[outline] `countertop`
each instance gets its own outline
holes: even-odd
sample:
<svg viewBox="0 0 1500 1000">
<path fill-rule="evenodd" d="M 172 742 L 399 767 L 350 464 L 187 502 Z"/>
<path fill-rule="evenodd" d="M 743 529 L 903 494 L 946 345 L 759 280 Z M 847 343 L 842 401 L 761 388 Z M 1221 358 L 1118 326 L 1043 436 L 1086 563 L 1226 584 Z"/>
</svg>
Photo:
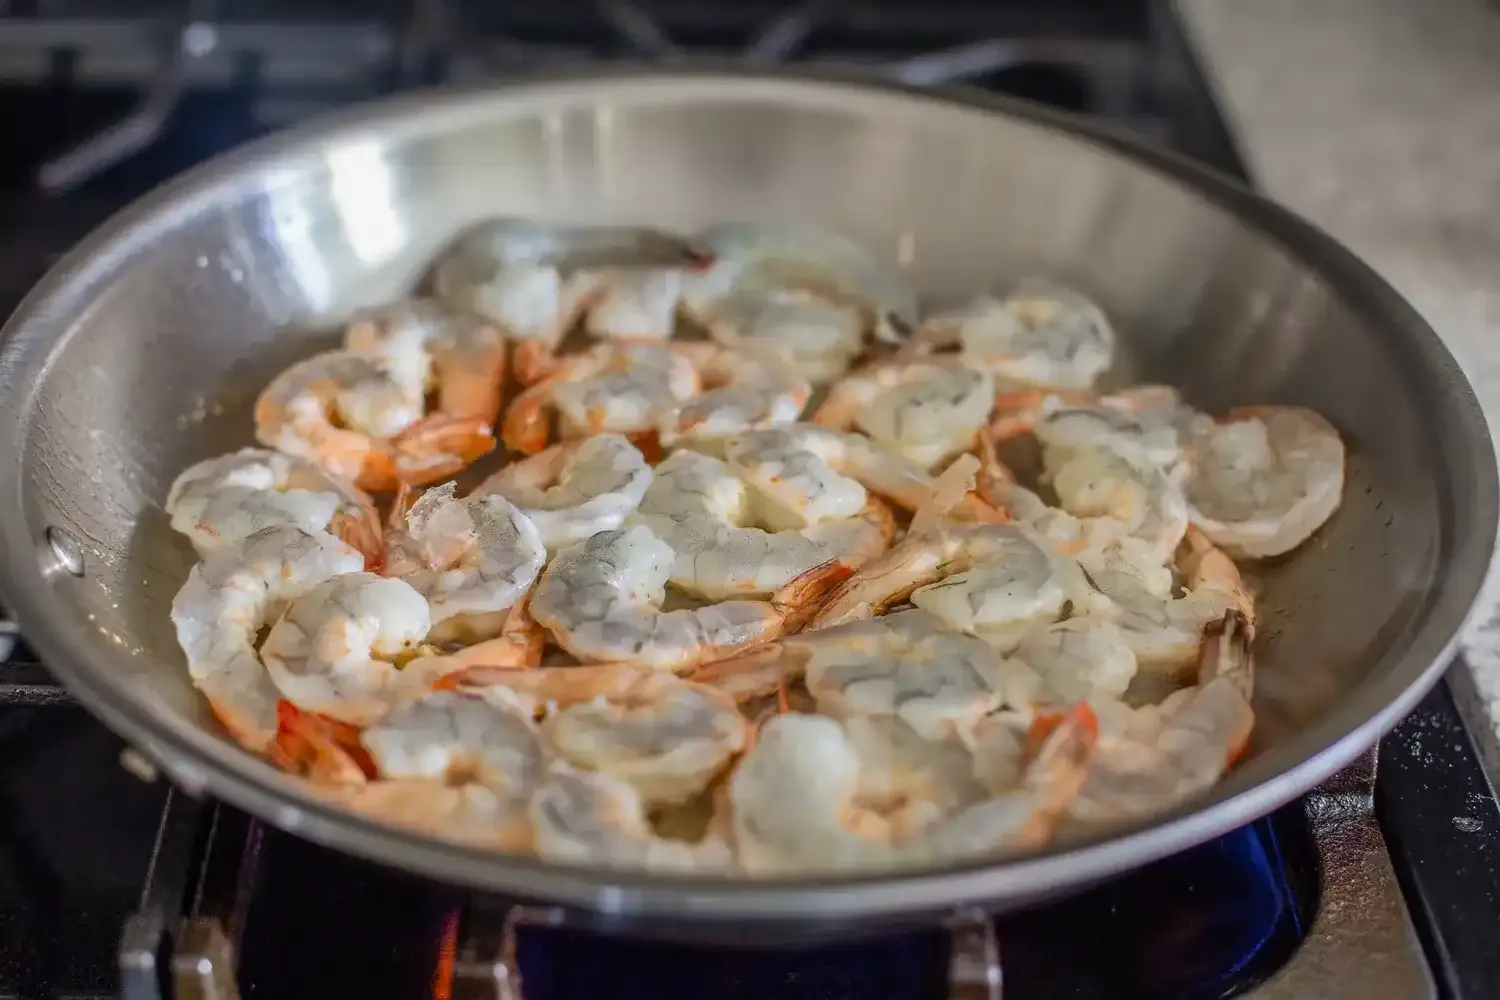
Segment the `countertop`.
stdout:
<svg viewBox="0 0 1500 1000">
<path fill-rule="evenodd" d="M 1177 6 L 1253 171 L 1266 193 L 1325 228 L 1382 273 L 1433 324 L 1465 371 L 1483 406 L 1493 434 L 1500 434 L 1500 3 L 1484 0 L 1178 0 Z M 1492 562 L 1484 593 L 1461 641 L 1474 685 L 1454 677 L 1456 695 L 1469 704 L 1468 716 L 1489 721 L 1491 764 L 1500 738 L 1500 562 Z"/>
</svg>

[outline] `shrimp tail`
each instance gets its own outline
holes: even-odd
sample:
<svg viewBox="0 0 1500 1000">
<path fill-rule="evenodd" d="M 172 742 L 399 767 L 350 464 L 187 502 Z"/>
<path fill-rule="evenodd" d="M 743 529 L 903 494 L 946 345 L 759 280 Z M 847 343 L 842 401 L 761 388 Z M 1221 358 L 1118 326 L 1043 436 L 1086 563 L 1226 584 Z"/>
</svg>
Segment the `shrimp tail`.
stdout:
<svg viewBox="0 0 1500 1000">
<path fill-rule="evenodd" d="M 1255 631 L 1250 619 L 1239 610 L 1229 610 L 1222 618 L 1205 627 L 1200 653 L 1198 683 L 1205 686 L 1216 679 L 1226 679 L 1232 682 L 1246 700 L 1250 700 L 1254 682 L 1253 644 Z"/>
<path fill-rule="evenodd" d="M 529 456 L 542 451 L 547 445 L 550 433 L 551 413 L 551 386 L 562 373 L 554 373 L 532 384 L 513 399 L 506 413 L 502 429 L 501 440 L 509 451 Z"/>
<path fill-rule="evenodd" d="M 790 683 L 802 676 L 807 658 L 785 644 L 778 642 L 754 648 L 725 658 L 700 665 L 686 679 L 723 691 L 741 705 L 776 695 L 781 702 Z"/>
<path fill-rule="evenodd" d="M 299 708 L 289 701 L 281 700 L 277 707 L 278 724 L 276 737 L 266 752 L 272 761 L 285 770 L 321 784 L 362 785 L 377 774 L 373 760 L 360 742 L 358 728 Z"/>
<path fill-rule="evenodd" d="M 818 612 L 829 595 L 853 576 L 857 569 L 841 559 L 832 559 L 813 567 L 794 578 L 771 596 L 771 603 L 783 616 L 782 634 L 791 634 L 801 630 Z"/>
<path fill-rule="evenodd" d="M 371 509 L 363 512 L 358 517 L 342 511 L 335 513 L 329 525 L 329 532 L 362 554 L 365 559 L 365 571 L 379 574 L 385 563 L 386 551 L 383 532 L 379 523 L 378 515 Z"/>
<path fill-rule="evenodd" d="M 399 435 L 367 454 L 357 481 L 358 487 L 374 492 L 393 492 L 403 484 L 422 485 L 450 477 L 494 449 L 496 442 L 489 423 L 478 417 L 454 417 L 437 413 L 417 421 Z"/>
<path fill-rule="evenodd" d="M 507 368 L 504 341 L 497 340 L 495 347 L 480 354 L 446 359 L 439 367 L 437 408 L 441 413 L 460 418 L 478 418 L 491 427 L 498 421 Z"/>
<path fill-rule="evenodd" d="M 1098 719 L 1087 702 L 1080 702 L 1064 713 L 1038 718 L 1027 737 L 1028 748 L 1036 747 L 1025 770 L 1025 783 L 1037 797 L 1037 812 L 1049 825 L 1070 808 L 1087 778 L 1098 739 Z"/>
</svg>

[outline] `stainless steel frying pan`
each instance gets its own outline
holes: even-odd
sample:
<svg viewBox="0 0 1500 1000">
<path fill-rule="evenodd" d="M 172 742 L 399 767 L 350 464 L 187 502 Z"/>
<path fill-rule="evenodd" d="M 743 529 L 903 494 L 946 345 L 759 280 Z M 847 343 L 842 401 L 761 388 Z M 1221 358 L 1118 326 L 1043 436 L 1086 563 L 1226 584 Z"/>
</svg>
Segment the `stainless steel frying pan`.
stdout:
<svg viewBox="0 0 1500 1000">
<path fill-rule="evenodd" d="M 441 879 L 681 930 L 794 924 L 836 927 L 933 915 L 968 903 L 1006 910 L 1085 885 L 1234 828 L 1288 800 L 1349 761 L 1404 715 L 1438 675 L 1481 583 L 1497 528 L 1496 464 L 1477 402 L 1439 338 L 1379 278 L 1324 234 L 1229 182 L 1172 157 L 1045 110 L 975 94 L 914 92 L 846 80 L 690 69 L 592 72 L 483 90 L 433 93 L 372 106 L 261 142 L 190 173 L 110 221 L 55 268 L 9 322 L 0 363 L 0 467 L 9 473 L 0 501 L 4 599 L 56 674 L 85 704 L 193 793 L 211 793 L 309 839 Z M 451 845 L 368 823 L 307 798 L 280 773 L 225 741 L 194 696 L 168 620 L 168 605 L 194 559 L 159 508 L 169 482 L 186 464 L 250 442 L 250 401 L 272 373 L 312 347 L 309 328 L 409 288 L 434 250 L 463 224 L 492 213 L 582 221 L 647 222 L 686 231 L 735 217 L 817 223 L 848 233 L 903 268 L 926 298 L 936 302 L 1037 272 L 1077 282 L 1116 316 L 1140 376 L 1176 382 L 1204 409 L 1250 402 L 1306 403 L 1335 421 L 1352 446 L 1345 506 L 1305 550 L 1263 568 L 1257 741 L 1246 763 L 1202 801 L 1117 836 L 1011 861 L 917 874 L 789 883 L 698 880 L 565 868 Z"/>
</svg>

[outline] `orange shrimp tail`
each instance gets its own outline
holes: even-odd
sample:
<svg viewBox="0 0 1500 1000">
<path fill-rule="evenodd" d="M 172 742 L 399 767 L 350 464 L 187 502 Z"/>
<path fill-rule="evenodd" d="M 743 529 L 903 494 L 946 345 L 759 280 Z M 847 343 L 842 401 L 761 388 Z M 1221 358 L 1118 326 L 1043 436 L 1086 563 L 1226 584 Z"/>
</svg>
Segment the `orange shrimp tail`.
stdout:
<svg viewBox="0 0 1500 1000">
<path fill-rule="evenodd" d="M 361 784 L 377 775 L 375 763 L 359 741 L 359 730 L 355 726 L 300 709 L 288 700 L 282 700 L 277 705 L 278 726 L 276 736 L 267 752 L 271 760 L 285 770 L 324 784 Z"/>
<path fill-rule="evenodd" d="M 385 565 L 386 555 L 384 536 L 378 522 L 378 516 L 372 510 L 357 518 L 344 512 L 335 513 L 328 531 L 364 555 L 366 572 L 380 573 Z"/>
<path fill-rule="evenodd" d="M 1098 739 L 1098 719 L 1092 708 L 1085 702 L 1080 702 L 1064 712 L 1038 713 L 1028 731 L 1025 742 L 1025 755 L 1028 760 L 1036 757 L 1048 740 L 1067 722 L 1078 726 L 1081 741 L 1091 749 Z"/>
<path fill-rule="evenodd" d="M 783 634 L 791 634 L 801 630 L 818 613 L 830 595 L 856 573 L 856 569 L 839 559 L 832 559 L 813 567 L 791 580 L 772 596 L 771 603 L 784 613 Z"/>
<path fill-rule="evenodd" d="M 550 432 L 551 413 L 549 388 L 552 377 L 534 384 L 514 398 L 506 412 L 501 435 L 501 440 L 509 451 L 525 455 L 534 455 L 546 448 Z"/>
<path fill-rule="evenodd" d="M 496 441 L 488 422 L 476 417 L 454 417 L 437 412 L 418 421 L 370 455 L 357 484 L 367 490 L 385 492 L 397 490 L 402 484 L 423 485 L 449 478 L 495 448 Z"/>
<path fill-rule="evenodd" d="M 493 350 L 481 355 L 450 359 L 441 366 L 438 375 L 439 383 L 437 407 L 441 413 L 458 418 L 477 418 L 492 427 L 500 418 L 502 397 L 507 370 L 505 351 L 502 342 Z"/>
</svg>

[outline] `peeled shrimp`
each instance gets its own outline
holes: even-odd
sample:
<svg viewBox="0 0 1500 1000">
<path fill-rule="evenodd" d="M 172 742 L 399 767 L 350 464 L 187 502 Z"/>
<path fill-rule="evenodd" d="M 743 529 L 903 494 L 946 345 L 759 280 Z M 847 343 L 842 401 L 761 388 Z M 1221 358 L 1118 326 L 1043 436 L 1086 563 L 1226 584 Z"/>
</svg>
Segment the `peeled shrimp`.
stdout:
<svg viewBox="0 0 1500 1000">
<path fill-rule="evenodd" d="M 661 231 L 640 227 L 572 226 L 501 217 L 476 224 L 460 234 L 440 256 L 433 268 L 433 285 L 438 298 L 455 310 L 477 314 L 497 324 L 506 335 L 521 342 L 516 359 L 517 375 L 525 385 L 546 371 L 553 349 L 587 306 L 596 284 L 592 278 L 570 281 L 570 275 L 607 268 L 662 268 L 702 266 L 707 260 L 706 251 L 694 244 Z"/>
<path fill-rule="evenodd" d="M 536 831 L 535 850 L 545 860 L 655 870 L 708 872 L 726 872 L 733 869 L 733 855 L 727 841 L 712 835 L 696 843 L 670 839 L 654 834 L 647 817 L 648 803 L 631 784 L 602 773 L 581 770 L 556 762 L 530 804 L 530 814 Z"/>
<path fill-rule="evenodd" d="M 714 344 L 678 342 L 672 348 L 690 359 L 697 369 L 706 391 L 682 404 L 677 413 L 661 425 L 660 432 L 661 443 L 670 445 L 686 437 L 718 438 L 735 432 L 792 423 L 800 416 L 811 394 L 811 384 L 776 353 L 757 346 L 733 350 Z"/>
<path fill-rule="evenodd" d="M 683 283 L 683 270 L 679 268 L 609 268 L 576 273 L 565 288 L 565 297 L 570 295 L 584 313 L 585 330 L 594 339 L 666 340 L 672 335 Z"/>
<path fill-rule="evenodd" d="M 539 532 L 530 519 L 502 496 L 494 495 L 457 499 L 453 483 L 428 490 L 403 516 L 388 545 L 386 574 L 404 580 L 429 602 L 433 629 L 430 641 L 495 635 L 504 624 L 507 611 L 519 602 L 535 582 L 547 555 Z"/>
<path fill-rule="evenodd" d="M 424 394 L 437 392 L 437 410 L 450 418 L 476 418 L 492 428 L 498 421 L 501 395 L 506 373 L 506 344 L 498 329 L 472 317 L 451 313 L 432 300 L 411 300 L 381 307 L 356 316 L 345 329 L 345 349 L 385 359 L 392 373 Z"/>
<path fill-rule="evenodd" d="M 502 437 L 509 450 L 531 455 L 545 448 L 550 436 L 549 421 L 555 410 L 562 439 L 585 437 L 602 432 L 655 435 L 663 424 L 674 419 L 682 404 L 701 390 L 701 378 L 690 357 L 668 345 L 625 342 L 602 343 L 585 352 L 562 359 L 550 376 L 528 387 L 511 402 L 506 414 Z"/>
<path fill-rule="evenodd" d="M 242 745 L 258 752 L 276 738 L 278 692 L 266 673 L 255 647 L 258 633 L 288 601 L 331 578 L 363 569 L 365 559 L 358 551 L 329 534 L 284 526 L 262 529 L 236 545 L 211 553 L 194 568 L 174 599 L 171 615 L 194 685 L 205 695 L 216 717 Z"/>
<path fill-rule="evenodd" d="M 1013 648 L 1029 630 L 1060 619 L 1070 603 L 1084 599 L 1088 593 L 1087 582 L 1076 562 L 1057 554 L 1052 547 L 1025 528 L 1015 525 L 949 524 L 928 532 L 912 532 L 883 556 L 872 561 L 838 587 L 810 623 L 812 629 L 878 614 L 905 599 L 937 617 L 951 628 L 976 634 L 1002 650 Z"/>
<path fill-rule="evenodd" d="M 453 417 L 439 413 L 424 417 L 425 404 L 422 390 L 399 377 L 384 358 L 348 351 L 322 353 L 292 365 L 272 380 L 258 398 L 255 409 L 256 437 L 263 445 L 308 460 L 370 491 L 393 490 L 401 483 L 420 484 L 450 476 L 493 449 L 495 443 L 489 422 L 480 417 Z"/>
<path fill-rule="evenodd" d="M 840 566 L 820 566 L 795 579 L 765 601 L 728 601 L 697 609 L 660 610 L 675 554 L 673 548 L 642 524 L 597 534 L 560 552 L 542 574 L 531 601 L 531 612 L 563 648 L 585 662 L 621 662 L 661 669 L 686 670 L 699 663 L 719 658 L 750 644 L 774 639 L 792 627 L 845 571 Z"/>
<path fill-rule="evenodd" d="M 1085 392 L 1063 393 L 1033 390 L 999 395 L 991 435 L 1000 440 L 1026 432 L 1032 432 L 1054 466 L 1075 452 L 1096 449 L 1117 453 L 1164 471 L 1175 484 L 1187 473 L 1186 452 L 1190 440 L 1210 419 L 1184 404 L 1176 390 L 1166 386 L 1144 385 L 1101 396 Z"/>
<path fill-rule="evenodd" d="M 1256 406 L 1237 409 L 1195 442 L 1193 473 L 1185 485 L 1193 522 L 1217 545 L 1235 557 L 1264 558 L 1287 553 L 1303 543 L 1330 518 L 1341 502 L 1344 483 L 1345 448 L 1336 428 L 1315 412 L 1300 407 Z"/>
<path fill-rule="evenodd" d="M 1118 703 L 1111 712 L 1100 706 L 1098 743 L 1091 771 L 1071 809 L 1071 818 L 1086 823 L 1116 822 L 1164 811 L 1211 787 L 1244 752 L 1255 721 L 1250 699 L 1253 686 L 1252 626 L 1238 611 L 1230 611 L 1204 631 L 1195 686 L 1172 693 L 1162 704 L 1133 709 Z"/>
<path fill-rule="evenodd" d="M 904 363 L 888 362 L 853 372 L 836 383 L 812 419 L 814 423 L 843 430 L 860 429 L 886 449 L 928 469 L 971 447 L 976 433 L 985 425 L 994 404 L 995 382 L 987 370 L 957 358 Z"/>
<path fill-rule="evenodd" d="M 1044 453 L 1051 475 L 1051 482 L 1063 510 L 1080 519 L 1107 519 L 1116 523 L 1123 535 L 1133 540 L 1143 561 L 1165 564 L 1181 541 L 1188 526 L 1188 506 L 1182 491 L 1159 469 L 1131 456 L 1100 447 L 1066 452 L 1059 464 L 1051 464 L 1052 455 Z"/>
<path fill-rule="evenodd" d="M 964 860 L 1043 845 L 1072 803 L 1087 775 L 1095 738 L 1095 722 L 1087 709 L 1071 713 L 1047 738 L 1023 772 L 1020 786 L 939 816 L 941 808 L 929 808 L 927 823 L 910 822 L 911 805 L 902 794 L 896 821 L 882 814 L 891 802 L 884 795 L 861 801 L 871 782 L 864 772 L 871 770 L 876 788 L 887 792 L 890 775 L 881 759 L 865 760 L 841 723 L 823 716 L 786 714 L 771 718 L 732 775 L 729 794 L 739 861 L 747 872 L 760 876 L 899 867 Z M 970 777 L 955 771 L 952 781 Z"/>
<path fill-rule="evenodd" d="M 909 512 L 931 502 L 936 479 L 919 465 L 887 451 L 865 437 L 807 424 L 795 424 L 735 434 L 721 442 L 722 455 L 734 471 L 757 491 L 759 517 L 770 527 L 803 527 L 833 517 L 850 517 L 864 505 L 867 489 Z"/>
<path fill-rule="evenodd" d="M 1181 596 L 1172 596 L 1170 574 L 1149 573 L 1115 548 L 1084 552 L 1079 556 L 1091 584 L 1107 601 L 1099 613 L 1113 620 L 1133 652 L 1140 669 L 1156 676 L 1177 677 L 1192 667 L 1198 656 L 1204 629 L 1232 609 L 1253 623 L 1255 606 L 1234 563 L 1195 528 L 1189 528 L 1176 561 L 1186 590 Z"/>
<path fill-rule="evenodd" d="M 474 498 L 496 493 L 511 501 L 536 527 L 549 552 L 602 531 L 617 528 L 639 506 L 653 480 L 653 472 L 640 451 L 625 438 L 616 434 L 602 434 L 579 441 L 564 442 L 498 471 L 473 492 Z"/>
<path fill-rule="evenodd" d="M 188 536 L 201 556 L 232 546 L 265 528 L 288 527 L 337 533 L 369 555 L 374 552 L 380 531 L 373 501 L 351 483 L 341 480 L 308 461 L 265 449 L 247 448 L 193 465 L 174 480 L 164 506 L 174 529 Z"/>
<path fill-rule="evenodd" d="M 715 340 L 733 349 L 752 348 L 774 352 L 781 357 L 802 377 L 814 383 L 828 382 L 844 374 L 866 349 L 866 320 L 860 308 L 810 291 L 778 288 L 750 294 L 731 295 L 714 303 L 706 324 Z"/>
<path fill-rule="evenodd" d="M 1054 705 L 1065 705 L 1081 701 L 1094 702 L 1122 697 L 1137 671 L 1136 657 L 1125 636 L 1113 622 L 1092 615 L 1063 620 L 1026 633 L 1010 658 L 1011 665 L 1023 665 L 1040 678 L 1038 700 Z"/>
<path fill-rule="evenodd" d="M 683 292 L 684 304 L 693 316 L 712 330 L 722 318 L 722 307 L 728 299 L 747 300 L 768 292 L 794 290 L 816 294 L 826 300 L 858 309 L 866 329 L 882 340 L 896 342 L 913 328 L 916 318 L 916 298 L 912 290 L 882 268 L 864 248 L 837 234 L 802 227 L 773 224 L 729 223 L 708 228 L 697 241 L 715 256 L 711 266 L 688 276 Z"/>
<path fill-rule="evenodd" d="M 362 732 L 361 741 L 373 759 L 381 778 L 410 783 L 396 799 L 396 805 L 422 806 L 425 800 L 443 799 L 437 788 L 465 788 L 468 808 L 483 811 L 482 838 L 499 849 L 525 849 L 533 842 L 527 807 L 543 778 L 547 762 L 546 746 L 532 720 L 520 713 L 451 691 L 439 691 L 405 704 Z M 398 808 L 386 818 L 431 830 L 435 817 L 407 813 L 403 818 Z M 417 782 L 426 783 L 430 791 L 411 791 Z M 472 829 L 464 839 L 474 839 Z"/>
<path fill-rule="evenodd" d="M 1052 389 L 1088 389 L 1112 365 L 1116 343 L 1116 333 L 1099 307 L 1076 291 L 1035 279 L 1023 282 L 1002 301 L 987 296 L 957 310 L 929 317 L 915 338 L 922 345 L 959 344 L 963 357 L 990 370 L 997 378 L 1027 386 Z"/>
<path fill-rule="evenodd" d="M 531 711 L 546 710 L 542 730 L 552 751 L 576 767 L 598 772 L 628 783 L 650 804 L 680 804 L 701 792 L 748 742 L 748 725 L 732 696 L 715 687 L 690 682 L 668 673 L 630 665 L 609 664 L 517 670 L 469 669 L 456 677 L 460 688 Z"/>
<path fill-rule="evenodd" d="M 260 651 L 267 673 L 284 697 L 302 709 L 356 725 L 365 725 L 385 714 L 400 696 L 402 673 L 396 667 L 396 659 L 417 647 L 427 636 L 431 623 L 427 601 L 406 582 L 366 573 L 352 573 L 330 579 L 298 595 L 271 629 Z"/>
<path fill-rule="evenodd" d="M 1024 662 L 1004 659 L 983 640 L 949 629 L 935 616 L 922 610 L 910 610 L 786 637 L 773 646 L 700 668 L 693 679 L 725 691 L 742 701 L 774 693 L 779 686 L 800 677 L 823 713 L 843 719 L 858 717 L 894 717 L 926 739 L 943 739 L 974 724 L 983 716 L 1007 707 L 1027 710 L 1035 700 L 1042 682 Z"/>
<path fill-rule="evenodd" d="M 656 468 L 654 479 L 632 521 L 647 526 L 676 553 L 667 582 L 675 587 L 715 601 L 735 597 L 769 596 L 814 567 L 835 560 L 852 571 L 888 548 L 896 529 L 892 514 L 880 501 L 867 497 L 851 516 L 830 518 L 806 527 L 769 531 L 755 525 L 757 509 L 749 486 L 723 461 L 693 451 L 678 451 Z"/>
</svg>

